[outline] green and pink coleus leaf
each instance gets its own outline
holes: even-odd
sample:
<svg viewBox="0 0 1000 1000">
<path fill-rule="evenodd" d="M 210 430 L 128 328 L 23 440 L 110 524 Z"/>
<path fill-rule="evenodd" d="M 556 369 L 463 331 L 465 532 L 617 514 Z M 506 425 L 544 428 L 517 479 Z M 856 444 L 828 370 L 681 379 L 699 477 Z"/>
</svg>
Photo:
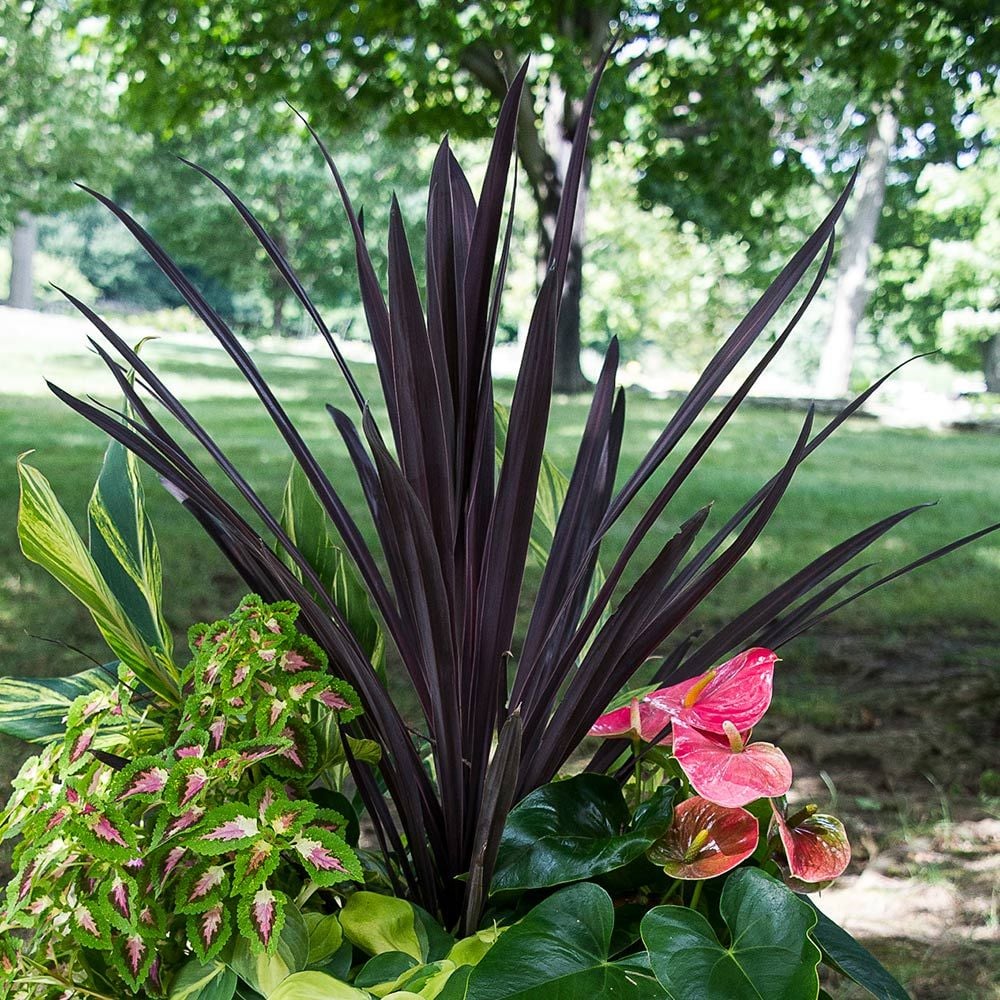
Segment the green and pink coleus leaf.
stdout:
<svg viewBox="0 0 1000 1000">
<path fill-rule="evenodd" d="M 175 897 L 175 905 L 177 913 L 199 913 L 228 897 L 230 881 L 226 868 L 219 864 L 195 866 L 185 873 L 178 886 Z"/>
<path fill-rule="evenodd" d="M 152 965 L 156 957 L 155 943 L 136 931 L 122 935 L 117 938 L 111 951 L 112 963 L 121 976 L 133 991 L 138 992 L 147 980 Z"/>
<path fill-rule="evenodd" d="M 223 900 L 218 900 L 199 913 L 190 914 L 187 918 L 186 929 L 188 939 L 195 954 L 203 963 L 208 963 L 214 959 L 225 946 L 231 937 L 233 921 L 229 906 Z"/>
<path fill-rule="evenodd" d="M 278 799 L 266 809 L 264 823 L 277 837 L 290 838 L 297 834 L 307 823 L 311 822 L 317 811 L 316 805 L 307 800 L 292 801 L 287 799 Z"/>
<path fill-rule="evenodd" d="M 256 840 L 248 847 L 242 848 L 237 854 L 235 859 L 232 880 L 232 890 L 234 894 L 244 895 L 258 891 L 277 868 L 280 860 L 280 849 L 272 842 L 262 837 Z"/>
<path fill-rule="evenodd" d="M 318 753 L 316 739 L 307 727 L 295 719 L 290 719 L 281 734 L 281 738 L 288 741 L 287 747 L 266 762 L 268 767 L 275 775 L 296 779 L 300 779 L 312 773 L 315 767 Z"/>
<path fill-rule="evenodd" d="M 785 874 L 788 885 L 797 891 L 816 891 L 828 885 L 845 871 L 851 859 L 851 848 L 844 826 L 839 819 L 831 815 L 818 813 L 816 806 L 811 804 L 793 811 L 787 818 L 777 804 L 772 801 L 773 819 L 768 839 L 780 841 L 780 848 L 776 853 L 776 860 Z"/>
<path fill-rule="evenodd" d="M 121 871 L 113 871 L 102 884 L 98 893 L 99 902 L 105 909 L 111 922 L 121 930 L 126 931 L 132 927 L 137 916 L 137 907 L 140 896 L 138 886 L 134 878 Z"/>
<path fill-rule="evenodd" d="M 151 802 L 159 800 L 166 787 L 170 774 L 170 767 L 159 757 L 147 756 L 136 759 L 116 776 L 113 786 L 113 792 L 119 802 L 130 800 L 141 802 Z"/>
<path fill-rule="evenodd" d="M 653 863 L 662 867 L 670 877 L 685 880 L 698 880 L 712 878 L 730 871 L 753 854 L 758 842 L 759 830 L 757 819 L 745 809 L 724 807 L 699 796 L 694 796 L 675 806 L 670 829 L 648 849 L 647 856 Z"/>
<path fill-rule="evenodd" d="M 778 656 L 773 651 L 762 648 L 752 648 L 699 676 L 650 693 L 645 700 L 674 719 L 692 727 L 720 734 L 724 733 L 723 723 L 730 722 L 740 732 L 748 732 L 760 721 L 770 705 L 773 687 L 773 668 Z"/>
<path fill-rule="evenodd" d="M 342 837 L 327 830 L 316 827 L 308 827 L 293 839 L 290 849 L 306 870 L 313 881 L 322 887 L 348 881 L 363 881 L 363 873 L 357 856 Z"/>
<path fill-rule="evenodd" d="M 112 946 L 108 919 L 101 906 L 93 900 L 79 900 L 71 909 L 69 915 L 69 927 L 74 938 L 85 947 L 108 951 Z"/>
<path fill-rule="evenodd" d="M 171 769 L 170 775 L 163 793 L 164 800 L 171 813 L 176 816 L 182 815 L 194 805 L 201 803 L 212 776 L 206 760 L 200 757 L 192 757 L 178 760 Z"/>
<path fill-rule="evenodd" d="M 140 850 L 135 830 L 127 819 L 114 807 L 107 805 L 101 809 L 78 817 L 71 823 L 71 828 L 83 848 L 90 850 L 98 858 L 120 864 L 135 860 L 140 856 Z"/>
<path fill-rule="evenodd" d="M 724 735 L 703 732 L 675 720 L 673 727 L 673 754 L 697 793 L 701 796 L 720 805 L 732 807 L 744 806 L 757 799 L 783 796 L 792 786 L 792 768 L 783 752 L 772 744 L 763 742 L 751 743 L 729 721 L 723 722 Z"/>
<path fill-rule="evenodd" d="M 255 812 L 250 805 L 240 803 L 230 803 L 210 810 L 205 816 L 200 827 L 198 838 L 190 842 L 191 849 L 202 855 L 217 855 L 240 849 L 249 845 L 257 838 L 260 832 L 260 825 Z"/>
<path fill-rule="evenodd" d="M 194 805 L 185 810 L 178 815 L 172 815 L 165 810 L 161 811 L 155 826 L 152 843 L 157 847 L 176 836 L 194 827 L 201 822 L 206 813 L 205 807 L 200 805 Z"/>
<path fill-rule="evenodd" d="M 288 900 L 284 893 L 271 889 L 266 885 L 241 897 L 237 910 L 238 925 L 241 933 L 249 942 L 252 952 L 256 954 L 264 953 L 273 954 L 284 924 Z"/>
</svg>

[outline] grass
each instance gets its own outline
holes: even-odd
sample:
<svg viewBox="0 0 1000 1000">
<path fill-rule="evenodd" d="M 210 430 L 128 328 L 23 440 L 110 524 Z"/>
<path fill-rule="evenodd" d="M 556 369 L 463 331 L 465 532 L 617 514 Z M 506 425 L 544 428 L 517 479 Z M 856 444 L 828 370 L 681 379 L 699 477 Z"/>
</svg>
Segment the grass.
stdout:
<svg viewBox="0 0 1000 1000">
<path fill-rule="evenodd" d="M 789 575 L 827 546 L 877 518 L 916 501 L 939 500 L 935 508 L 918 513 L 873 550 L 882 567 L 891 567 L 996 519 L 1000 482 L 997 437 L 888 429 L 863 420 L 845 427 L 801 469 L 767 533 L 690 624 L 710 627 Z M 33 675 L 78 668 L 82 656 L 34 637 L 64 641 L 100 658 L 103 654 L 88 618 L 44 572 L 21 558 L 15 532 L 17 494 L 14 458 L 32 448 L 32 459 L 51 480 L 68 511 L 80 524 L 104 446 L 101 435 L 65 409 L 41 385 L 42 377 L 114 401 L 109 381 L 82 345 L 77 349 L 13 357 L 7 363 L 19 367 L 18 393 L 0 394 L 0 654 L 6 672 Z M 869 596 L 836 616 L 835 629 L 897 643 L 903 656 L 908 643 L 989 634 L 1000 602 L 1000 540 L 988 538 Z M 163 340 L 145 348 L 169 381 L 268 500 L 277 503 L 289 467 L 285 449 L 247 388 L 220 352 L 205 346 Z M 782 463 L 800 425 L 800 414 L 748 410 L 734 420 L 663 518 L 664 534 L 702 503 L 716 501 L 710 525 L 717 524 Z M 240 582 L 191 520 L 147 477 L 149 504 L 163 553 L 167 616 L 182 631 L 192 622 L 225 613 L 241 594 Z M 363 503 L 344 452 L 323 407 L 327 401 L 348 407 L 349 399 L 332 361 L 288 353 L 261 352 L 261 366 L 354 509 L 363 515 Z M 621 468 L 630 471 L 670 416 L 674 404 L 638 396 L 631 398 Z M 556 402 L 549 436 L 551 455 L 565 470 L 571 467 L 587 402 L 572 398 Z M 806 637 L 785 650 L 786 663 L 798 659 L 807 671 L 823 678 L 823 643 Z M 617 550 L 634 519 L 626 516 L 610 535 L 608 552 Z M 373 369 L 356 366 L 365 390 L 377 395 Z M 649 488 L 664 480 L 666 468 Z"/>
</svg>

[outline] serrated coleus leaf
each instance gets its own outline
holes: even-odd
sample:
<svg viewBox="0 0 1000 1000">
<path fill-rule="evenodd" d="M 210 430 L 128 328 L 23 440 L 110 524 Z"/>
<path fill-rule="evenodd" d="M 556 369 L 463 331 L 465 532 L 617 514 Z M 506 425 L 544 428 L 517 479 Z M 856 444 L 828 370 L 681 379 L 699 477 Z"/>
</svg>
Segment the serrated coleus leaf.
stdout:
<svg viewBox="0 0 1000 1000">
<path fill-rule="evenodd" d="M 779 851 L 776 859 L 790 887 L 798 891 L 816 891 L 826 886 L 845 871 L 851 859 L 851 848 L 843 823 L 834 816 L 819 813 L 816 806 L 811 804 L 799 809 L 787 818 L 772 800 L 773 819 L 769 833 L 769 840 L 779 839 L 783 853 Z"/>
<path fill-rule="evenodd" d="M 298 636 L 292 648 L 285 649 L 279 656 L 277 660 L 277 667 L 286 674 L 297 674 L 303 671 L 315 670 L 322 671 L 326 669 L 327 663 L 327 658 L 320 648 L 302 636 Z"/>
<path fill-rule="evenodd" d="M 350 880 L 362 882 L 363 875 L 359 861 L 355 853 L 339 835 L 317 827 L 308 827 L 292 840 L 291 848 L 314 882 L 323 887 Z"/>
<path fill-rule="evenodd" d="M 342 834 L 346 829 L 348 824 L 346 818 L 340 813 L 332 809 L 321 808 L 316 810 L 311 825 L 332 833 Z"/>
<path fill-rule="evenodd" d="M 106 905 L 107 912 L 111 920 L 119 929 L 127 931 L 133 926 L 139 894 L 138 886 L 134 878 L 122 872 L 113 872 L 102 884 L 99 894 L 101 902 Z"/>
<path fill-rule="evenodd" d="M 154 829 L 153 842 L 154 846 L 159 846 L 176 836 L 196 826 L 204 817 L 206 813 L 205 807 L 198 805 L 190 807 L 180 814 L 175 816 L 162 810 Z"/>
<path fill-rule="evenodd" d="M 267 767 L 276 775 L 299 779 L 313 771 L 317 757 L 317 746 L 315 738 L 308 728 L 292 718 L 282 731 L 281 737 L 289 742 L 287 747 L 278 754 L 267 761 Z"/>
<path fill-rule="evenodd" d="M 259 838 L 248 847 L 243 848 L 237 853 L 234 864 L 232 887 L 233 893 L 243 895 L 254 892 L 261 887 L 276 869 L 280 860 L 280 849 L 272 842 L 264 838 Z"/>
<path fill-rule="evenodd" d="M 92 747 L 98 731 L 98 723 L 91 723 L 87 725 L 67 730 L 63 754 L 62 765 L 65 772 L 72 772 L 87 763 L 87 753 Z"/>
<path fill-rule="evenodd" d="M 606 713 L 600 717 L 590 729 L 588 735 L 603 738 L 617 738 L 638 739 L 644 742 L 652 742 L 670 725 L 672 717 L 669 712 L 647 700 L 633 698 L 630 703 Z"/>
<path fill-rule="evenodd" d="M 188 915 L 186 926 L 187 937 L 197 957 L 206 964 L 216 957 L 231 937 L 233 920 L 229 907 L 220 899 L 200 913 Z"/>
<path fill-rule="evenodd" d="M 675 807 L 669 831 L 648 849 L 647 857 L 673 878 L 688 880 L 708 879 L 725 873 L 746 860 L 754 851 L 758 842 L 759 829 L 757 819 L 745 809 L 724 807 L 698 796 L 693 796 Z"/>
<path fill-rule="evenodd" d="M 69 924 L 71 932 L 75 939 L 85 947 L 106 950 L 111 949 L 111 937 L 107 917 L 100 905 L 91 900 L 80 900 L 71 910 L 69 916 Z"/>
<path fill-rule="evenodd" d="M 120 935 L 111 950 L 112 963 L 134 992 L 138 992 L 146 981 L 151 967 L 156 957 L 156 952 L 151 942 L 138 932 Z"/>
<path fill-rule="evenodd" d="M 196 865 L 185 874 L 178 887 L 175 899 L 176 910 L 180 913 L 199 913 L 227 897 L 229 886 L 229 877 L 223 865 Z"/>
<path fill-rule="evenodd" d="M 260 833 L 259 823 L 254 811 L 249 805 L 241 803 L 231 803 L 209 811 L 204 818 L 198 838 L 190 843 L 192 850 L 205 855 L 217 855 L 242 848 L 253 842 Z"/>
<path fill-rule="evenodd" d="M 762 648 L 752 648 L 699 676 L 650 693 L 645 700 L 684 724 L 710 732 L 724 734 L 723 724 L 728 721 L 740 732 L 748 732 L 760 721 L 770 705 L 773 686 L 773 667 L 778 657 L 773 651 Z"/>
<path fill-rule="evenodd" d="M 118 801 L 132 800 L 140 802 L 151 802 L 159 799 L 165 788 L 170 775 L 170 770 L 161 759 L 154 757 L 143 757 L 134 761 L 119 773 L 113 787 Z"/>
<path fill-rule="evenodd" d="M 313 819 L 317 810 L 314 804 L 306 800 L 291 801 L 287 799 L 280 799 L 270 804 L 265 813 L 264 823 L 275 835 L 285 838 L 291 838 Z"/>
<path fill-rule="evenodd" d="M 255 716 L 256 728 L 258 735 L 265 738 L 283 729 L 287 722 L 291 708 L 290 704 L 285 700 L 279 697 L 272 696 L 264 699 L 258 705 Z"/>
<path fill-rule="evenodd" d="M 675 720 L 673 727 L 673 754 L 698 794 L 723 806 L 742 806 L 761 798 L 782 796 L 790 789 L 792 781 L 792 768 L 783 752 L 772 744 L 763 742 L 751 743 L 728 721 L 724 722 L 725 735 L 703 732 Z"/>
<path fill-rule="evenodd" d="M 163 793 L 164 800 L 170 812 L 176 816 L 183 815 L 193 804 L 200 804 L 212 776 L 205 760 L 201 758 L 185 758 L 174 764 Z"/>
<path fill-rule="evenodd" d="M 273 953 L 284 925 L 288 901 L 284 893 L 271 889 L 265 885 L 256 890 L 241 897 L 237 910 L 238 923 L 241 934 L 249 941 L 253 953 Z"/>
<path fill-rule="evenodd" d="M 267 777 L 255 784 L 250 793 L 249 800 L 251 805 L 255 810 L 262 824 L 265 820 L 266 814 L 271 805 L 280 800 L 290 801 L 288 792 L 284 784 L 274 777 Z"/>
<path fill-rule="evenodd" d="M 98 811 L 78 816 L 70 826 L 83 846 L 88 849 L 98 858 L 121 864 L 134 860 L 139 857 L 140 851 L 135 830 L 120 812 L 109 805 Z"/>
</svg>

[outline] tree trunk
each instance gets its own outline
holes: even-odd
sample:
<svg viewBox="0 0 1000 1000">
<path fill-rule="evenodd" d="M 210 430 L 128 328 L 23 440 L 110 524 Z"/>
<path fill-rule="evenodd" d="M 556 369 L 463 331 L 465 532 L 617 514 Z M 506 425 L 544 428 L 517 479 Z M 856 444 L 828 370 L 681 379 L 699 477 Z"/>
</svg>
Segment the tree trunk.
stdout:
<svg viewBox="0 0 1000 1000">
<path fill-rule="evenodd" d="M 885 196 L 887 168 L 898 130 L 898 122 L 890 109 L 878 112 L 870 128 L 854 196 L 855 203 L 853 212 L 844 225 L 838 262 L 831 321 L 821 358 L 815 393 L 822 397 L 842 397 L 848 393 L 857 333 L 871 292 L 868 276 L 870 257 Z"/>
<path fill-rule="evenodd" d="M 573 140 L 579 122 L 580 104 L 568 99 L 557 78 L 552 77 L 549 82 L 549 92 L 543 119 L 544 146 L 548 161 L 542 176 L 533 179 L 532 187 L 538 210 L 538 263 L 539 283 L 543 279 L 551 250 L 557 213 L 563 193 Z M 586 164 L 577 203 L 557 331 L 553 390 L 562 393 L 577 393 L 587 390 L 589 384 L 580 367 L 582 278 L 586 207 L 590 176 L 590 160 Z"/>
<path fill-rule="evenodd" d="M 1000 394 L 1000 334 L 994 334 L 982 344 L 983 368 L 986 386 L 986 391 L 992 394 Z"/>
<path fill-rule="evenodd" d="M 24 211 L 19 214 L 17 223 L 13 231 L 11 242 L 11 266 L 8 305 L 15 308 L 30 309 L 34 308 L 34 289 L 33 258 L 37 243 L 37 222 L 29 212 Z"/>
</svg>

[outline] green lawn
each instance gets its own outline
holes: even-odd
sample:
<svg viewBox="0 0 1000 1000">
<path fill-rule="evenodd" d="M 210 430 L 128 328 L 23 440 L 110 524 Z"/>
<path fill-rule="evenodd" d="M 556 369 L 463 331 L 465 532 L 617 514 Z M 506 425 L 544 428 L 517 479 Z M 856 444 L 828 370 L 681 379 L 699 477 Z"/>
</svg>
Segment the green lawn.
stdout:
<svg viewBox="0 0 1000 1000">
<path fill-rule="evenodd" d="M 940 501 L 935 508 L 920 512 L 874 549 L 881 567 L 893 567 L 959 535 L 996 520 L 1000 511 L 1000 438 L 889 429 L 859 420 L 842 429 L 801 469 L 765 536 L 691 623 L 708 625 L 729 615 L 835 542 L 871 521 L 918 500 Z M 19 556 L 15 528 L 17 496 L 14 460 L 18 453 L 35 448 L 32 460 L 49 477 L 71 515 L 81 520 L 103 449 L 101 436 L 45 392 L 42 377 L 115 400 L 96 358 L 84 351 L 18 353 L 15 345 L 9 364 L 20 365 L 18 394 L 0 395 L 0 654 L 6 673 L 41 674 L 78 667 L 82 656 L 35 637 L 60 640 L 100 658 L 104 653 L 87 618 L 45 573 Z M 918 643 L 943 637 L 985 636 L 994 625 L 1000 601 L 1000 533 L 867 597 L 838 615 L 835 630 Z M 266 499 L 277 501 L 289 464 L 284 448 L 259 406 L 221 352 L 163 340 L 145 350 Z M 750 410 L 735 419 L 663 518 L 663 535 L 699 505 L 716 501 L 710 525 L 718 523 L 782 463 L 801 423 L 802 415 Z M 225 613 L 241 593 L 240 583 L 198 528 L 148 477 L 149 503 L 163 553 L 167 611 L 176 628 Z M 261 353 L 261 366 L 355 510 L 362 504 L 348 460 L 323 406 L 328 401 L 347 407 L 350 402 L 333 362 L 290 354 Z M 630 471 L 669 417 L 675 404 L 637 396 L 631 398 L 621 468 Z M 551 454 L 564 469 L 570 468 L 587 402 L 573 399 L 556 403 L 550 435 Z M 812 668 L 822 668 L 822 646 L 803 640 L 797 648 Z M 612 533 L 607 551 L 614 552 L 634 518 L 627 515 Z M 364 387 L 375 394 L 376 379 L 370 366 L 356 367 Z M 796 657 L 795 644 L 785 651 L 786 661 Z"/>
</svg>

